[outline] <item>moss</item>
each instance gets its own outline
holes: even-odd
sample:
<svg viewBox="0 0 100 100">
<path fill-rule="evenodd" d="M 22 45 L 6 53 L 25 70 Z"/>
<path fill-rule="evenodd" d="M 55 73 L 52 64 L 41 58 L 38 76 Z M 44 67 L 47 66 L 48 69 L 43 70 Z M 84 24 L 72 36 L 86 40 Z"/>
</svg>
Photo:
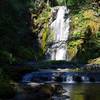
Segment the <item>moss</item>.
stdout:
<svg viewBox="0 0 100 100">
<path fill-rule="evenodd" d="M 69 42 L 68 45 L 69 49 L 71 47 L 74 47 L 79 45 L 84 42 L 83 41 L 82 39 L 77 39 L 79 40 L 74 40 Z"/>
<path fill-rule="evenodd" d="M 73 40 L 68 43 L 68 56 L 69 60 L 73 60 L 74 56 L 75 58 L 78 52 L 78 48 L 81 47 L 82 42 L 83 44 L 83 39 L 79 39 L 77 40 Z"/>
<path fill-rule="evenodd" d="M 44 53 L 46 49 L 47 38 L 47 34 L 49 33 L 49 31 L 48 27 L 44 29 L 42 35 L 43 39 L 42 37 L 42 47 Z"/>
<path fill-rule="evenodd" d="M 44 4 L 43 8 L 41 8 L 42 4 L 41 4 L 40 8 L 38 12 L 39 12 L 39 15 L 36 11 L 36 14 L 35 12 L 36 18 L 33 19 L 33 25 L 35 25 L 34 29 L 33 30 L 33 34 L 34 32 L 33 36 L 36 32 L 38 35 L 38 41 L 41 49 L 38 53 L 41 57 L 43 56 L 46 49 L 47 38 L 50 30 L 49 29 L 49 20 L 51 16 L 51 9 L 49 5 L 46 5 L 44 2 L 43 6 Z M 33 11 L 32 15 L 34 13 Z"/>
<path fill-rule="evenodd" d="M 72 48 L 74 47 L 70 47 L 68 50 L 68 58 L 70 61 L 76 56 L 77 52 L 78 51 L 76 47 Z"/>
<path fill-rule="evenodd" d="M 80 32 L 76 31 L 74 31 L 73 34 L 74 37 L 79 37 L 80 38 L 82 34 Z"/>
<path fill-rule="evenodd" d="M 96 37 L 99 38 L 100 38 L 100 30 L 96 32 Z"/>
</svg>

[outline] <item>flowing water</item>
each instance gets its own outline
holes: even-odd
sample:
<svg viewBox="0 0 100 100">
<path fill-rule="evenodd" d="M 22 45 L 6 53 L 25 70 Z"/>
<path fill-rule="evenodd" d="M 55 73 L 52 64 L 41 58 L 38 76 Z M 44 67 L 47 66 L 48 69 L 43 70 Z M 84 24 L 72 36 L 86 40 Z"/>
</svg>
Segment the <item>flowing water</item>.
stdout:
<svg viewBox="0 0 100 100">
<path fill-rule="evenodd" d="M 99 73 L 90 73 L 89 72 L 88 77 L 92 75 L 93 76 L 95 76 L 97 82 L 85 82 L 87 83 L 81 82 L 82 83 L 73 82 L 73 80 L 71 76 L 71 74 L 74 74 L 70 72 L 65 74 L 66 76 L 67 74 L 66 81 L 66 82 L 59 83 L 63 86 L 63 89 L 68 92 L 63 93 L 63 95 L 60 95 L 60 97 L 57 95 L 55 99 L 51 99 L 54 100 L 100 100 L 100 82 Z M 45 77 L 47 76 L 49 79 L 49 81 L 46 81 L 49 82 L 50 83 L 50 81 L 52 78 L 51 76 L 54 75 L 56 75 L 51 72 L 46 71 L 44 72 L 39 72 L 33 73 L 35 72 L 27 74 L 23 77 L 23 78 L 22 82 L 27 83 L 25 82 L 29 82 L 26 84 L 31 85 L 35 85 L 32 82 L 33 79 L 39 79 L 39 77 Z M 66 98 L 66 96 L 69 96 L 69 98 Z M 83 73 L 84 75 L 87 73 Z M 75 73 L 74 73 L 75 75 L 77 74 Z M 45 79 L 45 80 L 47 79 L 46 77 Z M 44 82 L 45 82 L 45 81 L 41 81 Z M 43 78 L 41 78 L 43 79 L 45 78 Z M 51 82 L 52 83 L 52 80 Z"/>
<path fill-rule="evenodd" d="M 57 8 L 55 12 L 58 12 L 56 14 L 56 18 L 52 23 L 50 27 L 51 29 L 54 33 L 54 42 L 50 48 L 48 48 L 51 54 L 50 55 L 50 59 L 53 60 L 67 60 L 67 47 L 66 42 L 68 39 L 70 24 L 69 26 L 70 20 L 70 19 L 68 15 L 69 15 L 69 8 L 68 10 L 66 6 L 59 6 L 58 9 Z"/>
<path fill-rule="evenodd" d="M 71 97 L 68 99 L 64 99 L 67 100 L 100 100 L 100 84 L 63 84 L 64 89 L 68 90 L 67 91 L 64 95 L 67 95 Z"/>
</svg>

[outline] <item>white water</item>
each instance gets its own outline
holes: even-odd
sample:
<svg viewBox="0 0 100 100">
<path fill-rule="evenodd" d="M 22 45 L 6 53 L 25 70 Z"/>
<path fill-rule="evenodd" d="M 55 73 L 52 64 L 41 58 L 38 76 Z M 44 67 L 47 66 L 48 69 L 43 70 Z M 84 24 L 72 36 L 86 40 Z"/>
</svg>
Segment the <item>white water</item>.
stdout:
<svg viewBox="0 0 100 100">
<path fill-rule="evenodd" d="M 50 59 L 53 60 L 67 60 L 67 47 L 66 42 L 68 39 L 70 24 L 69 26 L 70 20 L 69 16 L 68 18 L 69 10 L 66 6 L 59 6 L 58 9 L 56 16 L 56 19 L 52 22 L 51 26 L 51 30 L 55 33 L 54 40 L 54 44 L 50 47 L 52 48 L 48 48 L 51 50 L 51 55 Z"/>
<path fill-rule="evenodd" d="M 62 41 L 66 41 L 68 39 L 69 29 L 69 24 L 70 20 L 69 17 L 66 16 L 69 14 L 69 9 L 68 11 L 67 7 L 63 6 L 60 6 L 58 9 L 57 15 L 55 20 L 52 22 L 51 27 L 54 31 L 55 33 L 55 41 L 57 42 Z"/>
</svg>

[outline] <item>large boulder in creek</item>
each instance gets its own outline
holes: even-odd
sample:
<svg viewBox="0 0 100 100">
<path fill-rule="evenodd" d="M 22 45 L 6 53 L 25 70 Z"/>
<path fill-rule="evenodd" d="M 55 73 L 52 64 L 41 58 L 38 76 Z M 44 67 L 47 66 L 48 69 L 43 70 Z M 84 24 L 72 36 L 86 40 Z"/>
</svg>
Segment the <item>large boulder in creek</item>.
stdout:
<svg viewBox="0 0 100 100">
<path fill-rule="evenodd" d="M 55 94 L 59 94 L 63 93 L 63 91 L 62 93 L 63 89 L 61 85 L 57 84 L 45 84 L 37 86 L 33 87 L 31 86 L 26 86 L 22 87 L 24 88 L 25 99 L 20 99 L 23 100 L 27 100 L 28 97 L 28 100 L 50 100 L 53 95 Z M 17 98 L 16 100 L 18 100 Z"/>
</svg>

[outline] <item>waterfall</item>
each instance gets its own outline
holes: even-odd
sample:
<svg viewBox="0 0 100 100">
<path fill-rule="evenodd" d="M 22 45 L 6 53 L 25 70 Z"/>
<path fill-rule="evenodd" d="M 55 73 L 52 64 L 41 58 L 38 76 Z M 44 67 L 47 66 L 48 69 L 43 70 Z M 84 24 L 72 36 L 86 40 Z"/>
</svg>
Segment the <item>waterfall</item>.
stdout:
<svg viewBox="0 0 100 100">
<path fill-rule="evenodd" d="M 54 40 L 52 46 L 48 48 L 48 50 L 50 54 L 50 59 L 53 60 L 67 60 L 67 46 L 66 42 L 68 39 L 70 24 L 69 26 L 70 20 L 70 19 L 68 15 L 69 15 L 69 8 L 68 10 L 66 6 L 58 6 L 55 10 L 54 8 L 54 12 L 56 12 L 56 16 L 52 16 L 57 18 L 52 22 L 50 27 L 51 29 L 54 33 Z"/>
</svg>

